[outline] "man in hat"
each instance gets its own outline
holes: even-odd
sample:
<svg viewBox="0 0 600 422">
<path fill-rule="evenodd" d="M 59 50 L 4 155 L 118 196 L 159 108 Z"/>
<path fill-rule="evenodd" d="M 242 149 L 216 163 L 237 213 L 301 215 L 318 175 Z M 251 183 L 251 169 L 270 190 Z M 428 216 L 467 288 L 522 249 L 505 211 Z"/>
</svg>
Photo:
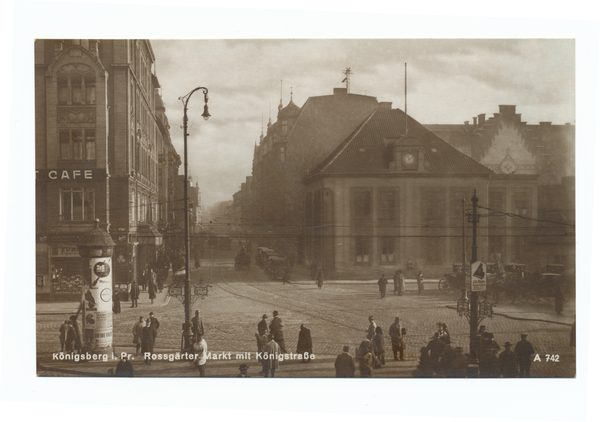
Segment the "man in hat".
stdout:
<svg viewBox="0 0 600 422">
<path fill-rule="evenodd" d="M 204 335 L 204 330 L 203 326 L 202 319 L 199 314 L 199 310 L 195 310 L 195 316 L 191 319 L 193 338 L 194 336 L 194 343 L 196 338 L 197 339 L 199 335 Z"/>
<path fill-rule="evenodd" d="M 388 280 L 386 279 L 384 274 L 383 273 L 381 277 L 378 281 L 379 289 L 382 300 L 384 298 L 386 294 L 386 290 L 388 282 Z"/>
<path fill-rule="evenodd" d="M 403 351 L 401 345 L 402 337 L 400 323 L 400 318 L 396 317 L 394 323 L 390 327 L 388 332 L 391 338 L 392 348 L 393 353 L 394 357 L 394 360 L 399 360 L 398 353 L 400 354 L 400 360 L 404 360 L 403 357 Z"/>
<path fill-rule="evenodd" d="M 460 378 L 466 378 L 467 376 L 468 359 L 463 353 L 463 347 L 456 347 L 454 350 L 455 354 L 453 359 L 450 365 L 450 371 L 451 377 Z"/>
<path fill-rule="evenodd" d="M 518 373 L 518 360 L 517 356 L 514 351 L 511 350 L 511 343 L 507 341 L 504 346 L 505 346 L 505 350 L 499 354 L 499 364 L 500 374 L 505 378 L 513 378 L 517 377 Z"/>
<path fill-rule="evenodd" d="M 266 361 L 266 368 L 264 372 L 264 377 L 268 377 L 269 371 L 270 371 L 272 377 L 274 377 L 274 373 L 279 366 L 279 356 L 281 352 L 280 346 L 275 340 L 273 335 L 269 333 L 268 337 L 269 343 L 266 345 L 264 354 L 263 355 Z"/>
<path fill-rule="evenodd" d="M 377 324 L 375 322 L 373 316 L 369 316 L 368 318 L 369 322 L 369 326 L 367 330 L 367 338 L 370 340 L 372 340 L 376 333 Z"/>
<path fill-rule="evenodd" d="M 115 374 L 116 377 L 133 377 L 133 368 L 131 362 L 130 363 L 126 354 L 121 356 L 120 362 L 118 363 L 114 374 Z"/>
<path fill-rule="evenodd" d="M 514 351 L 517 356 L 519 364 L 519 375 L 522 379 L 522 377 L 530 377 L 531 355 L 535 353 L 534 349 L 531 343 L 527 339 L 527 334 L 521 334 L 521 341 L 517 342 L 516 346 Z"/>
<path fill-rule="evenodd" d="M 433 338 L 429 342 L 426 349 L 429 353 L 429 361 L 434 369 L 438 369 L 440 358 L 442 354 L 445 347 L 445 343 L 439 339 L 439 332 L 435 332 Z"/>
<path fill-rule="evenodd" d="M 137 280 L 134 279 L 131 284 L 130 287 L 130 298 L 132 303 L 131 308 L 139 306 L 138 305 L 138 301 L 140 292 L 140 288 L 138 284 Z"/>
<path fill-rule="evenodd" d="M 152 333 L 153 338 L 153 342 L 157 336 L 159 325 L 160 327 L 159 321 L 154 316 L 153 312 L 150 312 L 149 315 L 150 325 L 150 329 Z"/>
<path fill-rule="evenodd" d="M 355 365 L 353 359 L 349 353 L 349 346 L 345 345 L 347 346 L 343 346 L 343 353 L 337 356 L 336 360 L 334 365 L 336 370 L 336 377 L 342 377 L 340 378 L 349 377 L 354 377 L 355 369 Z"/>
<path fill-rule="evenodd" d="M 263 314 L 262 319 L 258 324 L 258 332 L 261 336 L 267 333 L 268 325 L 267 321 L 268 317 L 267 314 Z"/>
<path fill-rule="evenodd" d="M 286 353 L 284 341 L 283 330 L 283 325 L 281 320 L 278 316 L 278 311 L 274 310 L 273 313 L 273 318 L 269 327 L 270 333 L 273 337 L 274 341 L 280 346 L 282 353 Z"/>
<path fill-rule="evenodd" d="M 248 375 L 248 371 L 249 367 L 246 364 L 242 364 L 238 368 L 240 372 L 237 377 L 251 377 Z"/>
<path fill-rule="evenodd" d="M 140 316 L 139 321 L 134 324 L 132 331 L 133 335 L 134 335 L 133 340 L 133 344 L 135 344 L 136 348 L 136 357 L 139 353 L 140 349 L 142 345 L 142 339 L 143 329 L 146 325 L 142 316 Z"/>
</svg>

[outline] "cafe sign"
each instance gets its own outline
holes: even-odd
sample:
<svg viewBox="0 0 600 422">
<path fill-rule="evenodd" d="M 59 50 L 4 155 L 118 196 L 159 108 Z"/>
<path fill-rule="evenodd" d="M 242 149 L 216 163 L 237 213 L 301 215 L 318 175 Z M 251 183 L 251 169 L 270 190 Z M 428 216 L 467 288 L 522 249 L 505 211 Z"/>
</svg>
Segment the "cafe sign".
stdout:
<svg viewBox="0 0 600 422">
<path fill-rule="evenodd" d="M 41 170 L 36 170 L 36 180 L 49 181 L 92 181 L 106 178 L 106 169 L 43 169 Z"/>
</svg>

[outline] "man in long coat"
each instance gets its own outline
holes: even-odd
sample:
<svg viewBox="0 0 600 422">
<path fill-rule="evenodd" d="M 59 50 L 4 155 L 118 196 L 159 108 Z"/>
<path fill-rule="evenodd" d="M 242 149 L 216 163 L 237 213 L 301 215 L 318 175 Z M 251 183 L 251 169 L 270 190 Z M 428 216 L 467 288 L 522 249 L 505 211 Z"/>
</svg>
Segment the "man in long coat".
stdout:
<svg viewBox="0 0 600 422">
<path fill-rule="evenodd" d="M 317 272 L 316 281 L 317 286 L 318 284 L 319 289 L 321 289 L 323 284 L 324 278 L 324 274 L 322 269 L 320 267 Z"/>
<path fill-rule="evenodd" d="M 138 305 L 138 301 L 140 292 L 140 288 L 138 284 L 137 280 L 134 279 L 131 284 L 130 289 L 130 298 L 132 303 L 131 307 L 137 307 Z"/>
<path fill-rule="evenodd" d="M 263 377 L 267 377 L 270 370 L 271 377 L 274 377 L 275 370 L 279 368 L 279 360 L 278 358 L 281 351 L 280 345 L 275 341 L 273 335 L 269 333 L 268 337 L 269 341 L 265 347 L 265 351 L 263 355 L 266 360 L 266 370 Z"/>
<path fill-rule="evenodd" d="M 302 356 L 302 362 L 304 363 L 306 358 L 309 363 L 311 359 L 310 356 L 312 353 L 312 339 L 310 330 L 303 323 L 300 328 L 299 336 L 298 341 L 296 353 L 301 354 Z M 309 356 L 305 358 L 305 352 Z"/>
<path fill-rule="evenodd" d="M 154 316 L 153 312 L 150 312 L 149 317 L 150 323 L 150 327 L 154 341 L 157 336 L 159 327 L 160 325 L 158 319 Z"/>
<path fill-rule="evenodd" d="M 266 331 L 261 333 L 260 331 L 255 333 L 255 337 L 257 342 L 257 348 L 259 359 L 258 359 L 261 363 L 262 369 L 258 374 L 268 376 L 268 360 L 262 355 L 266 350 L 266 345 L 269 343 L 268 334 L 266 334 Z"/>
<path fill-rule="evenodd" d="M 269 327 L 271 336 L 273 334 L 274 341 L 278 343 L 283 353 L 287 353 L 286 352 L 284 341 L 283 330 L 283 324 L 281 320 L 278 316 L 278 311 L 273 311 L 273 318 Z"/>
<path fill-rule="evenodd" d="M 343 346 L 343 353 L 337 356 L 336 360 L 334 365 L 336 370 L 336 377 L 344 378 L 345 377 L 354 377 L 355 371 L 355 366 L 353 358 L 349 355 L 349 346 Z"/>
<path fill-rule="evenodd" d="M 155 337 L 152 330 L 151 325 L 151 321 L 146 319 L 146 326 L 142 330 L 142 345 L 141 343 L 142 354 L 144 357 L 144 363 L 151 365 L 152 360 L 151 356 L 145 356 L 145 353 L 149 353 L 152 354 L 153 352 Z"/>
<path fill-rule="evenodd" d="M 117 314 L 121 312 L 120 296 L 118 291 L 115 291 L 113 294 L 113 313 Z"/>
<path fill-rule="evenodd" d="M 388 280 L 386 279 L 384 274 L 383 273 L 381 277 L 378 281 L 379 289 L 381 297 L 382 298 L 384 298 L 386 293 L 386 287 L 388 283 Z"/>
<path fill-rule="evenodd" d="M 399 360 L 398 353 L 400 356 L 400 360 L 404 360 L 403 357 L 403 351 L 401 345 L 401 341 L 402 337 L 400 323 L 400 318 L 396 317 L 394 323 L 390 326 L 389 330 L 389 334 L 391 338 L 392 349 L 394 357 L 394 360 Z"/>
<path fill-rule="evenodd" d="M 434 369 L 437 369 L 439 366 L 440 359 L 444 349 L 445 343 L 439 339 L 439 334 L 440 333 L 436 332 L 432 340 L 427 345 L 426 349 L 429 353 L 430 361 Z"/>
<path fill-rule="evenodd" d="M 263 314 L 262 319 L 258 324 L 258 331 L 261 336 L 265 334 L 267 334 L 266 333 L 268 329 L 268 325 L 267 321 L 268 317 L 267 314 Z"/>
<path fill-rule="evenodd" d="M 373 316 L 369 316 L 368 318 L 369 322 L 369 326 L 367 330 L 366 329 L 367 335 L 367 339 L 372 340 L 376 333 L 377 324 L 375 322 Z"/>
<path fill-rule="evenodd" d="M 140 316 L 139 321 L 135 323 L 132 329 L 133 336 L 133 343 L 135 344 L 136 348 L 136 356 L 137 356 L 140 350 L 142 343 L 142 331 L 145 325 L 145 324 L 144 320 L 142 316 Z"/>
<path fill-rule="evenodd" d="M 195 311 L 195 315 L 191 320 L 193 337 L 194 339 L 194 344 L 199 335 L 204 335 L 204 330 L 203 326 L 202 319 L 199 314 L 198 310 Z"/>
<path fill-rule="evenodd" d="M 156 297 L 156 292 L 157 288 L 155 280 L 155 275 L 153 279 L 152 274 L 155 274 L 150 270 L 149 270 L 151 275 L 148 281 L 148 289 L 149 299 L 151 300 L 151 304 L 153 304 Z"/>
<path fill-rule="evenodd" d="M 522 377 L 530 377 L 531 355 L 535 353 L 535 351 L 531 343 L 527 339 L 526 341 L 527 334 L 521 334 L 521 341 L 517 342 L 515 349 L 515 353 L 517 356 L 519 363 L 519 375 L 522 379 Z"/>
</svg>

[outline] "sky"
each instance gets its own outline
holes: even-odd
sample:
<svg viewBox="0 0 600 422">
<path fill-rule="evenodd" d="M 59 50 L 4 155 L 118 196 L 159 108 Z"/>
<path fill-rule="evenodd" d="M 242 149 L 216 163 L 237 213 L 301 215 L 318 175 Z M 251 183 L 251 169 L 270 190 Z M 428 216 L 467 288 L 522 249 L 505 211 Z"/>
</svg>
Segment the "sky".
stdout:
<svg viewBox="0 0 600 422">
<path fill-rule="evenodd" d="M 204 105 L 201 91 L 191 97 L 188 107 L 189 126 L 188 151 L 189 173 L 200 185 L 203 205 L 208 206 L 219 201 L 229 200 L 251 173 L 253 149 L 269 119 L 276 120 L 277 108 L 281 98 L 285 107 L 291 99 L 301 108 L 309 96 L 331 95 L 334 87 L 345 87 L 343 69 L 351 68 L 349 92 L 372 96 L 381 101 L 391 101 L 394 108 L 404 109 L 405 62 L 407 71 L 407 94 L 408 114 L 423 124 L 460 124 L 484 112 L 490 118 L 500 104 L 516 105 L 523 121 L 534 124 L 547 120 L 556 124 L 575 123 L 575 41 L 571 39 L 319 39 L 238 39 L 184 40 L 152 39 L 151 43 L 156 57 L 155 70 L 160 83 L 175 147 L 183 159 L 183 105 L 179 98 L 199 86 L 208 87 L 210 119 L 205 122 L 201 117 Z"/>
</svg>

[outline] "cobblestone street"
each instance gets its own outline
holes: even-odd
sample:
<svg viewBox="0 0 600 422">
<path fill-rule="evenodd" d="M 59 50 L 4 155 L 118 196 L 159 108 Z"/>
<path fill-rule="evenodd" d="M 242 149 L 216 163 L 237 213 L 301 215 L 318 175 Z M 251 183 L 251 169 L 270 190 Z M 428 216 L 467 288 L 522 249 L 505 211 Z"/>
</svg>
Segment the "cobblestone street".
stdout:
<svg viewBox="0 0 600 422">
<path fill-rule="evenodd" d="M 395 296 L 391 287 L 385 299 L 381 299 L 375 283 L 327 282 L 320 290 L 300 274 L 292 278 L 292 284 L 269 281 L 259 268 L 253 265 L 250 271 L 235 271 L 230 260 L 202 264 L 200 270 L 192 272 L 192 280 L 197 281 L 199 277 L 212 286 L 206 299 L 197 301 L 192 308 L 202 315 L 208 345 L 210 353 L 231 353 L 231 358 L 207 363 L 207 376 L 237 376 L 237 366 L 244 362 L 251 366 L 251 375 L 256 376 L 260 366 L 255 360 L 256 345 L 254 333 L 263 313 L 271 316 L 276 309 L 284 324 L 285 345 L 288 352 L 295 353 L 300 325 L 305 324 L 312 331 L 313 349 L 316 359 L 310 363 L 284 362 L 275 376 L 286 377 L 334 377 L 333 361 L 344 345 L 349 345 L 352 352 L 365 336 L 370 314 L 385 333 L 387 365 L 373 373 L 377 377 L 410 377 L 418 362 L 418 350 L 429 342 L 438 321 L 448 324 L 453 344 L 469 350 L 468 321 L 458 316 L 453 296 L 440 294 L 435 283 L 426 284 L 427 290 L 420 296 L 410 283 L 405 296 Z M 514 345 L 520 338 L 519 333 L 527 333 L 541 359 L 532 364 L 532 377 L 571 377 L 575 375 L 575 352 L 569 345 L 571 317 L 566 315 L 558 322 L 551 305 L 542 305 L 535 315 L 545 311 L 549 319 L 519 317 L 519 310 L 526 316 L 532 305 L 505 305 L 501 302 L 494 311 L 497 315 L 510 310 L 507 316 L 498 315 L 483 322 L 499 344 L 509 341 Z M 141 299 L 139 308 L 133 309 L 126 303 L 122 303 L 122 313 L 114 315 L 114 346 L 117 353 L 126 352 L 134 354 L 131 330 L 138 317 L 152 311 L 161 323 L 155 346 L 155 353 L 174 353 L 180 351 L 183 305 L 175 298 L 166 298 L 166 289 L 153 306 Z M 81 371 L 89 375 L 105 375 L 108 368 L 114 368 L 116 361 L 77 363 L 51 360 L 51 352 L 59 351 L 58 328 L 66 313 L 43 313 L 37 312 L 37 339 L 38 355 L 43 367 L 38 373 L 49 376 L 71 374 Z M 134 360 L 135 376 L 197 376 L 191 364 L 184 361 L 155 361 L 151 367 L 138 360 Z M 405 340 L 407 347 L 405 362 L 394 361 L 387 330 L 397 315 L 408 332 Z M 251 352 L 252 360 L 236 358 L 236 354 Z M 558 356 L 558 361 L 546 361 L 546 354 Z"/>
</svg>

